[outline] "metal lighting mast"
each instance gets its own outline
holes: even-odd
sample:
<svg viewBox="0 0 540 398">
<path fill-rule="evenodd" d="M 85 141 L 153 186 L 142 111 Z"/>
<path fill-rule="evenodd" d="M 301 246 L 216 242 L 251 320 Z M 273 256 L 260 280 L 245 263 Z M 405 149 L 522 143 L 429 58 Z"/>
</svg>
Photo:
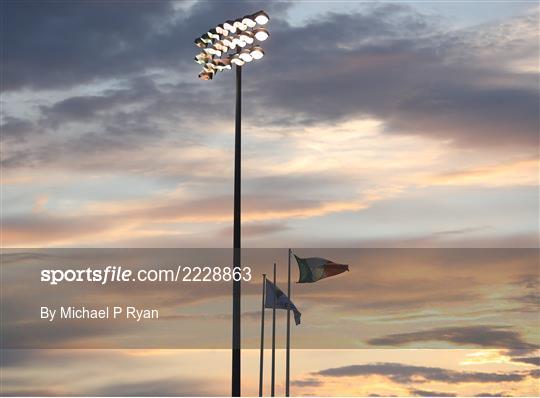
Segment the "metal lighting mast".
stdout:
<svg viewBox="0 0 540 398">
<path fill-rule="evenodd" d="M 198 78 L 204 80 L 212 80 L 217 73 L 232 68 L 232 64 L 236 66 L 236 94 L 235 127 L 234 197 L 233 270 L 233 305 L 232 338 L 232 396 L 241 396 L 241 282 L 235 280 L 234 275 L 241 270 L 241 228 L 241 88 L 241 82 L 242 66 L 252 61 L 261 59 L 264 55 L 264 50 L 257 44 L 268 38 L 269 32 L 261 26 L 268 24 L 269 16 L 262 10 L 235 20 L 229 20 L 224 23 L 214 27 L 195 40 L 196 46 L 202 50 L 194 59 L 203 69 Z"/>
</svg>

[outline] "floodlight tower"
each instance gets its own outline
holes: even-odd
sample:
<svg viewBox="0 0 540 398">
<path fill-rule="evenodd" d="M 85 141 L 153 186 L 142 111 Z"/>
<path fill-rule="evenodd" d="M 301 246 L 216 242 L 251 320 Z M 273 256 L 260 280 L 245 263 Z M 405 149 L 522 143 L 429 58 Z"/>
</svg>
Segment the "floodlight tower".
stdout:
<svg viewBox="0 0 540 398">
<path fill-rule="evenodd" d="M 218 72 L 232 69 L 232 65 L 236 65 L 236 89 L 234 187 L 233 258 L 233 269 L 238 272 L 241 270 L 240 258 L 241 238 L 241 100 L 241 83 L 242 67 L 246 64 L 264 57 L 264 52 L 258 43 L 266 40 L 269 36 L 268 32 L 263 26 L 269 22 L 269 15 L 263 11 L 259 11 L 235 20 L 229 20 L 212 28 L 195 40 L 196 47 L 201 48 L 201 52 L 195 57 L 195 61 L 202 66 L 202 71 L 198 77 L 203 80 L 212 80 Z M 233 277 L 233 308 L 232 331 L 232 396 L 241 396 L 241 281 Z"/>
</svg>

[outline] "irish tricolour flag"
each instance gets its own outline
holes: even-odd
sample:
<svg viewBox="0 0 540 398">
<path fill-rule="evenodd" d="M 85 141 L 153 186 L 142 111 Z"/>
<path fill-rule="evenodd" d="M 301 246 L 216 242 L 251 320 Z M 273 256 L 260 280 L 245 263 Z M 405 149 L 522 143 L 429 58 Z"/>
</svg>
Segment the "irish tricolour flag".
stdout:
<svg viewBox="0 0 540 398">
<path fill-rule="evenodd" d="M 329 260 L 322 258 L 315 257 L 305 258 L 300 258 L 294 254 L 299 267 L 300 275 L 298 283 L 312 283 L 322 279 L 342 273 L 349 270 L 348 265 L 335 263 Z"/>
</svg>

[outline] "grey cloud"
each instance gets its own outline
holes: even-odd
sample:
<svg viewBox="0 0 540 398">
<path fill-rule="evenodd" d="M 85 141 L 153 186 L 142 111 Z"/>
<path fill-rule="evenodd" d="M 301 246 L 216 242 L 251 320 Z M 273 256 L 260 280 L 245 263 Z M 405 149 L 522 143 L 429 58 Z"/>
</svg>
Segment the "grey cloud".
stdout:
<svg viewBox="0 0 540 398">
<path fill-rule="evenodd" d="M 513 363 L 514 362 L 518 362 L 533 365 L 540 366 L 540 357 L 536 356 L 538 357 L 518 357 L 512 358 Z"/>
<path fill-rule="evenodd" d="M 175 12 L 173 1 L 142 1 L 131 3 L 120 1 L 110 1 L 103 3 L 80 1 L 73 3 L 58 1 L 41 2 L 37 1 L 6 1 L 3 6 L 4 22 L 2 26 L 2 34 L 5 39 L 3 90 L 16 90 L 27 86 L 35 89 L 66 87 L 101 79 L 131 76 L 142 73 L 152 68 L 178 68 L 192 65 L 195 74 L 196 69 L 192 61 L 194 50 L 193 39 L 204 32 L 213 23 L 217 24 L 240 15 L 256 11 L 264 6 L 276 16 L 282 14 L 290 5 L 285 3 L 263 3 L 255 1 L 235 2 L 197 2 L 191 6 L 185 5 Z"/>
<path fill-rule="evenodd" d="M 322 381 L 314 378 L 306 378 L 308 379 L 296 380 L 291 381 L 291 385 L 298 387 L 317 387 L 323 385 Z"/>
<path fill-rule="evenodd" d="M 431 341 L 443 341 L 457 344 L 496 348 L 513 348 L 536 349 L 538 345 L 524 341 L 520 334 L 514 331 L 510 330 L 505 326 L 497 326 L 481 325 L 479 326 L 451 327 L 446 327 L 407 333 L 399 333 L 369 340 L 368 343 L 377 346 L 398 346 L 414 342 Z"/>
<path fill-rule="evenodd" d="M 6 40 L 4 63 L 5 76 L 3 89 L 12 90 L 27 86 L 39 88 L 78 84 L 100 77 L 113 77 L 120 73 L 130 74 L 143 68 L 142 61 L 148 54 L 144 51 L 154 40 L 152 34 L 156 35 L 158 23 L 165 24 L 169 23 L 172 12 L 171 2 L 138 2 L 131 4 L 119 1 L 100 3 L 86 1 L 73 3 L 63 2 L 27 2 L 9 1 L 4 4 L 3 11 L 5 16 L 2 33 Z"/>
<path fill-rule="evenodd" d="M 409 391 L 412 395 L 416 396 L 425 397 L 454 397 L 457 395 L 454 393 L 448 392 L 434 391 L 415 389 L 413 389 Z"/>
<path fill-rule="evenodd" d="M 35 127 L 33 123 L 27 120 L 22 119 L 13 117 L 6 116 L 4 119 L 4 123 L 0 126 L 0 130 L 2 135 L 2 139 L 10 141 L 14 141 L 18 142 L 23 141 L 30 135 L 34 132 Z"/>
<path fill-rule="evenodd" d="M 468 383 L 516 382 L 524 379 L 527 375 L 519 373 L 495 373 L 473 372 L 461 372 L 435 367 L 430 367 L 407 365 L 396 363 L 372 363 L 374 364 L 354 365 L 325 369 L 315 373 L 318 375 L 330 377 L 348 377 L 377 375 L 384 376 L 397 383 L 404 384 L 430 382 L 430 381 L 443 382 L 451 384 Z"/>
<path fill-rule="evenodd" d="M 540 297 L 539 288 L 540 280 L 539 275 L 535 274 L 530 275 L 524 275 L 516 279 L 514 284 L 519 290 L 519 294 L 509 296 L 508 299 L 516 302 L 519 306 L 520 311 L 524 312 L 537 313 L 540 308 Z"/>
<path fill-rule="evenodd" d="M 265 77 L 253 83 L 259 90 L 267 90 L 261 100 L 291 117 L 290 123 L 295 123 L 295 118 L 314 123 L 327 123 L 347 117 L 376 117 L 384 120 L 388 134 L 411 134 L 453 141 L 461 145 L 531 145 L 537 143 L 538 119 L 538 106 L 537 77 L 532 74 L 504 71 L 492 63 L 489 67 L 475 63 L 472 51 L 467 63 L 455 62 L 454 53 L 458 47 L 461 52 L 468 52 L 467 34 L 449 35 L 439 32 L 436 23 L 405 6 L 373 8 L 361 14 L 340 15 L 332 14 L 311 22 L 308 26 L 278 30 L 269 44 L 268 62 L 261 66 Z M 287 60 L 288 72 L 274 70 L 272 57 Z M 511 85 L 493 83 L 502 80 L 515 82 Z M 293 42 L 287 37 L 296 37 Z"/>
<path fill-rule="evenodd" d="M 540 378 L 540 369 L 536 369 L 534 370 L 529 373 L 531 377 L 536 378 Z"/>
<path fill-rule="evenodd" d="M 460 235 L 472 233 L 488 229 L 491 228 L 488 226 L 479 226 L 475 227 L 468 227 L 459 229 L 449 230 L 439 231 L 434 233 L 433 235 L 437 236 L 444 235 Z"/>
<path fill-rule="evenodd" d="M 169 396 L 224 396 L 228 392 L 222 388 L 221 389 L 214 384 L 201 380 L 188 380 L 180 378 L 174 379 L 159 379 L 137 382 L 112 384 L 97 388 L 89 392 L 89 396 L 152 396 L 156 397 Z"/>
<path fill-rule="evenodd" d="M 91 120 L 98 115 L 103 117 L 102 112 L 110 113 L 117 108 L 122 108 L 136 104 L 150 98 L 155 98 L 159 91 L 155 83 L 151 78 L 144 77 L 129 79 L 127 87 L 107 90 L 100 95 L 76 96 L 59 101 L 50 106 L 41 106 L 41 111 L 45 119 L 42 123 L 52 125 L 55 127 L 64 122 L 85 121 Z"/>
</svg>

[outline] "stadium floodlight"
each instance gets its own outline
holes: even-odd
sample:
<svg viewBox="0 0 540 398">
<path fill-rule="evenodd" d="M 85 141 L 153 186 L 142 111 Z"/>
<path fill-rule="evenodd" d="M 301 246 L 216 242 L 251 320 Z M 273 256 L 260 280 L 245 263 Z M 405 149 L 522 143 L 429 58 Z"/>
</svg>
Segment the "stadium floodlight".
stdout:
<svg viewBox="0 0 540 398">
<path fill-rule="evenodd" d="M 234 26 L 234 21 L 230 20 L 227 20 L 223 25 L 224 29 L 228 30 L 231 33 L 236 33 L 236 26 Z"/>
<path fill-rule="evenodd" d="M 243 67 L 248 63 L 263 58 L 264 52 L 258 43 L 268 39 L 269 35 L 268 30 L 262 27 L 268 23 L 270 17 L 263 10 L 234 20 L 228 20 L 212 28 L 195 40 L 195 45 L 203 50 L 194 60 L 202 66 L 202 71 L 199 75 L 200 80 L 211 80 L 220 72 L 231 69 L 235 65 L 236 75 L 235 145 L 234 182 L 233 237 L 233 272 L 241 272 L 240 254 L 241 242 L 241 196 L 241 79 Z M 241 392 L 241 281 L 233 277 L 232 355 L 232 395 L 239 397 Z"/>
<path fill-rule="evenodd" d="M 215 29 L 218 34 L 222 36 L 228 36 L 229 32 L 227 29 L 225 29 L 223 24 L 219 24 L 221 25 L 217 25 Z"/>
<path fill-rule="evenodd" d="M 221 42 L 223 45 L 231 49 L 233 48 L 233 39 L 231 38 L 226 37 L 222 39 Z"/>
<path fill-rule="evenodd" d="M 245 62 L 239 55 L 240 54 L 236 54 L 232 57 L 231 62 L 232 63 L 237 66 L 242 66 L 246 63 Z"/>
<path fill-rule="evenodd" d="M 269 33 L 267 29 L 260 26 L 268 24 L 269 19 L 268 15 L 263 11 L 259 11 L 251 15 L 247 15 L 241 18 L 234 20 L 230 20 L 218 25 L 204 33 L 201 37 L 194 40 L 197 47 L 201 48 L 205 55 L 204 59 L 199 57 L 195 59 L 196 62 L 203 65 L 208 62 L 207 56 L 211 56 L 211 61 L 222 60 L 227 60 L 228 65 L 232 64 L 240 67 L 252 61 L 261 59 L 264 55 L 264 51 L 257 42 L 262 42 L 268 39 Z M 220 72 L 229 68 L 219 68 L 214 72 Z M 200 79 L 209 80 L 207 76 L 203 74 Z"/>
<path fill-rule="evenodd" d="M 252 15 L 254 21 L 258 24 L 260 25 L 264 25 L 268 23 L 269 19 L 269 17 L 264 11 L 260 11 Z"/>
<path fill-rule="evenodd" d="M 219 40 L 220 36 L 217 32 L 216 29 L 210 29 L 207 33 L 207 34 L 211 39 L 215 40 Z"/>
<path fill-rule="evenodd" d="M 207 54 L 212 55 L 221 56 L 222 52 L 219 50 L 213 47 L 208 47 L 201 50 Z"/>
<path fill-rule="evenodd" d="M 213 40 L 209 37 L 208 33 L 204 33 L 199 39 L 204 43 L 207 44 L 211 44 Z"/>
<path fill-rule="evenodd" d="M 239 34 L 239 38 L 243 41 L 248 44 L 252 44 L 254 40 L 254 38 L 253 33 L 246 31 L 243 32 Z"/>
<path fill-rule="evenodd" d="M 230 49 L 220 41 L 213 44 L 214 49 L 218 50 L 222 52 L 226 52 Z"/>
<path fill-rule="evenodd" d="M 250 62 L 253 60 L 253 56 L 251 55 L 249 50 L 244 50 L 239 54 L 239 58 L 245 62 Z"/>
<path fill-rule="evenodd" d="M 234 21 L 233 25 L 237 30 L 244 31 L 248 28 L 248 25 L 244 24 L 242 21 L 242 19 L 237 19 L 239 20 Z"/>
<path fill-rule="evenodd" d="M 248 44 L 242 40 L 239 36 L 238 36 L 233 39 L 233 43 L 237 46 L 242 48 L 246 46 Z"/>
<path fill-rule="evenodd" d="M 258 28 L 253 31 L 254 37 L 259 41 L 265 41 L 269 36 L 267 29 L 263 28 Z"/>
<path fill-rule="evenodd" d="M 242 17 L 242 23 L 249 27 L 250 28 L 254 27 L 257 24 L 254 19 L 253 16 L 249 15 Z"/>
<path fill-rule="evenodd" d="M 202 48 L 206 47 L 206 44 L 207 43 L 203 42 L 201 38 L 196 38 L 194 42 L 197 47 Z"/>
<path fill-rule="evenodd" d="M 252 47 L 251 50 L 250 55 L 256 60 L 263 58 L 264 54 L 264 52 L 262 48 L 258 46 L 254 46 L 256 47 Z"/>
</svg>

